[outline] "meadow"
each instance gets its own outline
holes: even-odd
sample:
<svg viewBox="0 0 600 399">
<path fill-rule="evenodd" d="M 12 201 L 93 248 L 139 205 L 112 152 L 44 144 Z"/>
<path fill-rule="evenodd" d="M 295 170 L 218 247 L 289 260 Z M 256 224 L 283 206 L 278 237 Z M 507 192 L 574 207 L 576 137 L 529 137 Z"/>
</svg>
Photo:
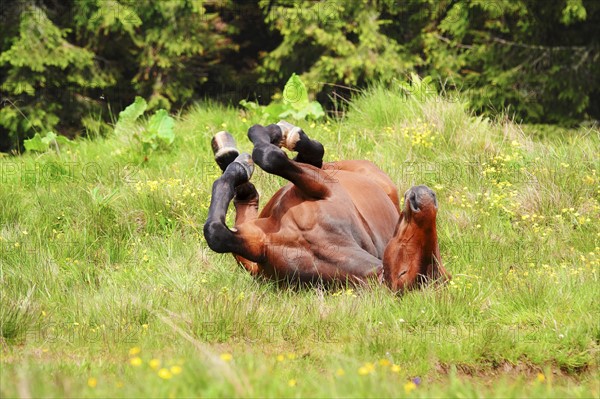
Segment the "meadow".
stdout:
<svg viewBox="0 0 600 399">
<path fill-rule="evenodd" d="M 242 151 L 252 150 L 245 132 L 258 118 L 247 111 L 204 102 L 177 116 L 173 146 L 145 153 L 132 135 L 125 132 L 82 139 L 46 152 L 0 157 L 0 331 L 0 397 L 193 397 L 599 397 L 600 294 L 600 133 L 597 128 L 557 129 L 520 125 L 501 115 L 494 120 L 473 115 L 464 100 L 437 95 L 407 96 L 393 86 L 373 88 L 356 97 L 343 117 L 298 124 L 312 137 L 325 144 L 325 160 L 371 159 L 394 179 L 401 193 L 414 184 L 428 184 L 439 198 L 438 229 L 442 259 L 453 278 L 449 284 L 396 295 L 383 286 L 355 287 L 325 291 L 317 287 L 294 290 L 251 278 L 230 256 L 210 252 L 201 233 L 210 200 L 211 183 L 221 174 L 211 155 L 210 138 L 220 129 L 233 133 Z M 256 169 L 253 179 L 264 203 L 285 182 Z"/>
</svg>

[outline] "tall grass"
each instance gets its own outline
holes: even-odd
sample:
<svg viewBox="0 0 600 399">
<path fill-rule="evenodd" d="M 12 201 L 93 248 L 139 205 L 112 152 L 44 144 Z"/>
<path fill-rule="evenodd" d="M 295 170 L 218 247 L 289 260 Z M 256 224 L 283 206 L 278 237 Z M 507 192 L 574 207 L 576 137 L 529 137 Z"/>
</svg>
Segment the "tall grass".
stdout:
<svg viewBox="0 0 600 399">
<path fill-rule="evenodd" d="M 558 137 L 537 136 L 534 129 L 507 121 L 492 121 L 471 115 L 465 102 L 432 95 L 419 97 L 391 88 L 375 87 L 354 100 L 344 119 L 302 124 L 304 130 L 326 146 L 326 160 L 371 159 L 388 173 L 402 192 L 414 184 L 427 184 L 437 192 L 440 204 L 438 228 L 443 260 L 455 279 L 444 288 L 426 288 L 400 297 L 379 286 L 326 291 L 318 289 L 288 290 L 249 277 L 230 256 L 210 253 L 200 232 L 209 206 L 211 183 L 220 174 L 210 151 L 210 137 L 219 130 L 231 131 L 243 151 L 252 150 L 245 131 L 254 123 L 252 115 L 212 104 L 200 104 L 177 120 L 175 148 L 145 157 L 130 136 L 82 140 L 61 153 L 29 154 L 14 158 L 0 158 L 1 330 L 2 351 L 0 387 L 1 396 L 220 396 L 411 396 L 598 397 L 600 235 L 599 132 L 594 129 L 566 130 Z M 264 203 L 284 182 L 257 170 L 253 178 Z"/>
</svg>

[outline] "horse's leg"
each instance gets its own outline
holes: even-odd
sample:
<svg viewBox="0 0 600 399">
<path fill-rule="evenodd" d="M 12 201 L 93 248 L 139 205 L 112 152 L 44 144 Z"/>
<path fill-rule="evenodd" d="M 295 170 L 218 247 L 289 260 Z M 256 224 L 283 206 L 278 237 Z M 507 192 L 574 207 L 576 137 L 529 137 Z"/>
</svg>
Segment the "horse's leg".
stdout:
<svg viewBox="0 0 600 399">
<path fill-rule="evenodd" d="M 282 138 L 280 145 L 291 151 L 296 151 L 297 155 L 293 161 L 309 164 L 321 169 L 323 163 L 324 149 L 322 144 L 315 140 L 311 140 L 302 129 L 285 121 L 281 121 L 277 123 L 282 132 Z"/>
<path fill-rule="evenodd" d="M 324 198 L 328 196 L 330 192 L 329 188 L 324 184 L 328 177 L 326 173 L 318 167 L 309 163 L 303 163 L 290 160 L 284 152 L 279 146 L 285 138 L 284 134 L 284 128 L 274 124 L 267 126 L 255 125 L 250 128 L 247 135 L 254 145 L 252 156 L 253 161 L 267 172 L 284 178 L 291 182 L 308 196 L 315 198 Z M 303 138 L 299 138 L 292 148 L 298 148 Z M 314 141 L 311 140 L 303 142 L 308 146 L 313 146 Z M 316 161 L 316 157 L 313 157 L 312 161 Z M 321 161 L 322 164 L 322 155 L 320 155 Z"/>
<path fill-rule="evenodd" d="M 257 261 L 262 254 L 261 240 L 263 233 L 252 226 L 241 231 L 237 229 L 229 229 L 224 222 L 229 204 L 235 196 L 237 202 L 236 209 L 236 226 L 247 219 L 255 218 L 258 205 L 258 194 L 253 186 L 249 181 L 253 171 L 253 162 L 248 154 L 240 154 L 234 160 L 232 155 L 237 152 L 233 139 L 228 133 L 222 132 L 217 137 L 222 141 L 219 145 L 218 140 L 213 139 L 213 149 L 215 153 L 217 162 L 224 172 L 213 184 L 211 200 L 207 220 L 204 226 L 204 234 L 209 247 L 216 252 L 221 253 L 231 252 L 250 261 Z M 253 267 L 242 262 L 245 267 L 252 271 Z M 219 151 L 226 147 L 228 151 Z"/>
</svg>

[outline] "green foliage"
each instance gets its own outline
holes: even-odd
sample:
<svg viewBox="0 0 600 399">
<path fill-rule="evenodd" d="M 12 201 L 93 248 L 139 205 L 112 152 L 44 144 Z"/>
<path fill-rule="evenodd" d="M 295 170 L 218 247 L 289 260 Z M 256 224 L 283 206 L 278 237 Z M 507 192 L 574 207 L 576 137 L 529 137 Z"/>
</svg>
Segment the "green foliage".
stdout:
<svg viewBox="0 0 600 399">
<path fill-rule="evenodd" d="M 393 38 L 382 33 L 382 26 L 394 23 L 392 18 L 380 18 L 381 12 L 393 10 L 396 2 L 348 2 L 278 1 L 274 2 L 262 0 L 261 5 L 266 12 L 266 21 L 284 37 L 280 45 L 266 56 L 260 70 L 264 81 L 273 82 L 295 71 L 302 71 L 304 80 L 319 88 L 319 82 L 342 83 L 348 85 L 356 85 L 375 80 L 389 81 L 409 70 L 419 63 L 419 56 L 408 53 L 406 47 Z"/>
<path fill-rule="evenodd" d="M 437 90 L 432 83 L 433 79 L 429 76 L 427 76 L 422 79 L 416 74 L 412 72 L 411 76 L 411 80 L 408 82 L 404 82 L 402 81 L 398 82 L 399 87 L 406 97 L 413 97 L 420 101 L 424 102 L 432 98 L 435 98 L 438 94 Z"/>
<path fill-rule="evenodd" d="M 471 2 L 463 1 L 455 2 L 445 14 L 440 16 L 441 23 L 424 34 L 423 50 L 427 57 L 428 73 L 440 80 L 452 84 L 468 95 L 476 111 L 495 113 L 504 109 L 520 119 L 530 122 L 543 122 L 573 124 L 589 116 L 598 105 L 591 106 L 590 101 L 594 100 L 600 87 L 600 70 L 595 66 L 600 58 L 600 50 L 597 39 L 600 34 L 600 3 L 592 1 L 568 0 L 566 4 L 559 2 L 549 3 L 525 0 L 501 0 L 496 2 L 475 1 Z"/>
<path fill-rule="evenodd" d="M 157 149 L 160 144 L 164 144 L 168 146 L 172 144 L 175 138 L 173 127 L 174 127 L 174 119 L 168 115 L 168 111 L 161 109 L 155 112 L 150 119 L 147 127 L 144 131 L 142 138 L 143 143 L 149 145 L 153 150 Z"/>
<path fill-rule="evenodd" d="M 38 133 L 35 134 L 33 138 L 24 140 L 24 146 L 27 151 L 45 152 L 51 149 L 55 149 L 58 151 L 60 145 L 65 145 L 71 143 L 71 141 L 65 137 L 56 135 L 54 132 L 47 132 L 45 136 L 43 137 Z"/>
<path fill-rule="evenodd" d="M 239 101 L 243 107 L 259 116 L 261 123 L 273 123 L 282 119 L 286 119 L 290 118 L 298 120 L 317 120 L 323 118 L 325 114 L 321 105 L 318 101 L 310 101 L 306 87 L 298 75 L 297 76 L 294 72 L 285 85 L 283 92 L 282 99 L 278 101 L 276 100 L 265 106 L 261 106 L 255 102 L 250 102 L 245 100 Z"/>
<path fill-rule="evenodd" d="M 151 116 L 147 124 L 142 127 L 137 122 L 139 117 L 143 115 L 148 106 L 147 102 L 142 98 L 138 96 L 135 101 L 119 114 L 119 118 L 115 126 L 115 134 L 120 135 L 132 134 L 134 138 L 140 142 L 142 146 L 142 151 L 146 156 L 152 150 L 156 150 L 160 148 L 169 148 L 173 143 L 175 138 L 174 127 L 175 120 L 171 117 L 165 109 L 159 109 Z"/>
<path fill-rule="evenodd" d="M 268 104 L 272 97 L 260 94 L 284 83 L 287 77 L 297 72 L 311 91 L 323 104 L 329 94 L 336 101 L 355 87 L 362 88 L 377 82 L 388 84 L 416 73 L 432 77 L 438 89 L 455 90 L 468 96 L 477 113 L 491 115 L 502 111 L 528 122 L 571 125 L 587 119 L 600 119 L 600 41 L 600 2 L 593 0 L 563 0 L 549 3 L 535 0 L 377 1 L 295 1 L 283 0 L 254 2 L 181 0 L 177 1 L 80 0 L 73 2 L 5 0 L 0 27 L 0 151 L 20 149 L 20 143 L 38 132 L 52 131 L 69 137 L 106 134 L 115 115 L 138 95 L 147 100 L 149 109 L 169 109 L 186 106 L 196 100 L 212 96 L 233 103 L 256 96 L 262 104 Z M 289 111 L 290 118 L 314 118 L 321 112 L 313 105 L 298 109 L 277 98 L 265 114 L 275 116 Z"/>
<path fill-rule="evenodd" d="M 212 80 L 227 79 L 231 71 L 217 66 L 222 58 L 237 48 L 229 36 L 234 33 L 232 27 L 222 21 L 218 13 L 208 11 L 203 2 L 192 0 L 145 2 L 132 3 L 127 1 L 84 0 L 62 4 L 56 3 L 37 6 L 34 2 L 13 0 L 1 22 L 0 31 L 7 34 L 0 43 L 1 90 L 3 105 L 0 115 L 0 127 L 10 135 L 11 147 L 17 147 L 19 141 L 32 136 L 36 130 L 54 130 L 72 136 L 80 135 L 82 124 L 90 127 L 90 121 L 99 120 L 110 121 L 113 110 L 118 111 L 120 104 L 129 104 L 133 99 L 133 93 L 147 98 L 149 108 L 169 108 L 173 105 L 180 106 L 191 100 L 211 75 Z M 229 2 L 222 2 L 223 10 L 227 10 Z M 11 25 L 18 25 L 18 30 L 11 29 Z"/>
<path fill-rule="evenodd" d="M 135 129 L 135 124 L 138 118 L 146 111 L 147 107 L 147 103 L 142 97 L 136 96 L 135 101 L 119 113 L 119 117 L 114 129 L 115 134 L 119 135 L 126 134 L 130 130 Z"/>
<path fill-rule="evenodd" d="M 1 83 L 2 95 L 7 97 L 0 112 L 0 128 L 4 128 L 15 141 L 17 137 L 28 137 L 38 130 L 55 130 L 68 124 L 64 122 L 76 120 L 86 112 L 88 104 L 76 94 L 91 88 L 104 88 L 115 81 L 96 64 L 94 51 L 74 45 L 67 40 L 70 30 L 60 28 L 51 21 L 44 10 L 33 5 L 25 5 L 18 19 L 18 33 L 12 39 L 9 46 L 0 55 L 0 66 L 6 73 Z"/>
<path fill-rule="evenodd" d="M 276 81 L 291 70 L 297 71 L 319 91 L 325 90 L 320 82 L 350 85 L 363 85 L 367 82 L 378 81 L 387 83 L 413 72 L 429 75 L 447 90 L 455 89 L 468 95 L 477 112 L 493 114 L 505 110 L 520 119 L 532 122 L 571 124 L 590 116 L 599 117 L 600 69 L 595 66 L 600 61 L 600 3 L 596 1 L 570 0 L 550 4 L 532 0 L 466 1 L 441 2 L 435 1 L 326 3 L 306 1 L 294 2 L 283 1 L 261 1 L 267 20 L 283 37 L 282 43 L 265 57 L 261 70 L 264 81 Z"/>
</svg>

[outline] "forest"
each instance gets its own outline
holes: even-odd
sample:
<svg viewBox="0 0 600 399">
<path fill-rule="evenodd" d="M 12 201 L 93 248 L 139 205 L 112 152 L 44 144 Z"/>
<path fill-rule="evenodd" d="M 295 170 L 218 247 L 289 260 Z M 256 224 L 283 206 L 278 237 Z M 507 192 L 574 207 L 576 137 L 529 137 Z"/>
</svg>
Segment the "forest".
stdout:
<svg viewBox="0 0 600 399">
<path fill-rule="evenodd" d="M 149 108 L 178 112 L 196 101 L 208 99 L 236 106 L 242 99 L 266 104 L 281 95 L 280 88 L 294 72 L 302 77 L 312 98 L 322 103 L 331 116 L 339 116 L 353 95 L 370 85 L 405 80 L 414 73 L 431 77 L 437 89 L 451 96 L 455 94 L 468 99 L 470 108 L 478 114 L 499 115 L 530 124 L 555 124 L 572 127 L 600 119 L 600 2 L 593 0 L 469 0 L 293 1 L 176 0 L 136 2 L 119 0 L 3 0 L 0 21 L 0 151 L 23 152 L 22 142 L 37 133 L 53 132 L 69 137 L 107 135 L 120 112 L 139 95 L 147 100 Z"/>
</svg>

